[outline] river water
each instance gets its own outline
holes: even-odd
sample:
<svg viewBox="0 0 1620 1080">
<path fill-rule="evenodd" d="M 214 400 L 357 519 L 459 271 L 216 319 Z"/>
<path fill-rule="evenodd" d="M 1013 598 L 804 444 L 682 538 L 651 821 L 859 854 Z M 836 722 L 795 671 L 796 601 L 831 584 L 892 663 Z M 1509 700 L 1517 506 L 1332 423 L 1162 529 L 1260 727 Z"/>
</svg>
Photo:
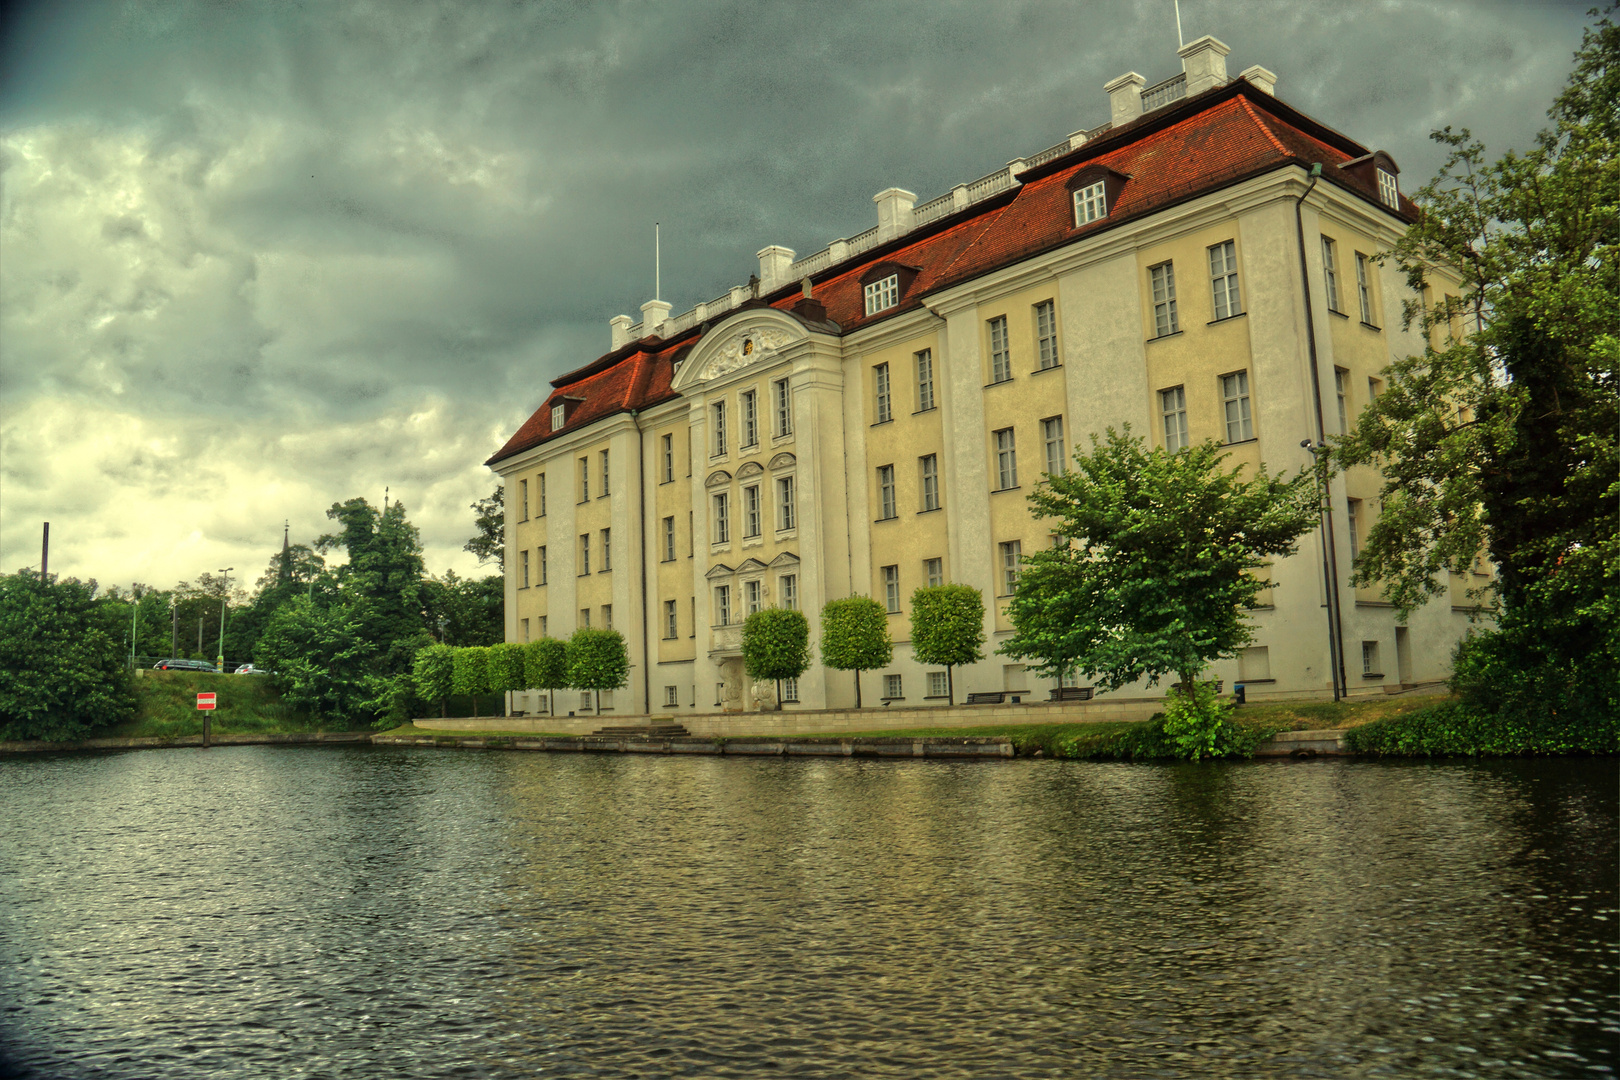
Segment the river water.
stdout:
<svg viewBox="0 0 1620 1080">
<path fill-rule="evenodd" d="M 1328 761 L 1181 766 L 1043 762 L 756 760 L 316 747 L 233 747 L 0 760 L 0 1002 L 1 1074 L 33 1078 L 734 1077 L 1592 1077 L 1620 1068 L 1615 909 L 1618 763 L 1613 759 L 1427 763 Z"/>
</svg>

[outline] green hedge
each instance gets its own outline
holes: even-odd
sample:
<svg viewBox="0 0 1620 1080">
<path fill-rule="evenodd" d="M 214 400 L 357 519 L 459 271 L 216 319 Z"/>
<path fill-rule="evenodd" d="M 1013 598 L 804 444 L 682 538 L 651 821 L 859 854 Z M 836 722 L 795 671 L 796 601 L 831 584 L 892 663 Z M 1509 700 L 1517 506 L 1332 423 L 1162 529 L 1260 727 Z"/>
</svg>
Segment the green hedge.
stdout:
<svg viewBox="0 0 1620 1080">
<path fill-rule="evenodd" d="M 1351 728 L 1346 733 L 1346 742 L 1356 752 L 1408 756 L 1492 756 L 1538 754 L 1620 754 L 1620 717 L 1588 714 L 1565 721 L 1552 711 L 1535 719 L 1483 712 L 1464 703 L 1455 701 Z"/>
</svg>

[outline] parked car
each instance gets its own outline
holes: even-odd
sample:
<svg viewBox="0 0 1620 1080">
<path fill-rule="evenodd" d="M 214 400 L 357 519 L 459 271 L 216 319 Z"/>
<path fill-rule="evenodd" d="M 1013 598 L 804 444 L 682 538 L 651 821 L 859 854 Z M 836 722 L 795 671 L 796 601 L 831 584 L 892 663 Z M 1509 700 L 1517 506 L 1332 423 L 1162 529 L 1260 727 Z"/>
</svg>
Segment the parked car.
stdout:
<svg viewBox="0 0 1620 1080">
<path fill-rule="evenodd" d="M 240 666 L 234 670 L 233 674 L 240 675 L 270 675 L 272 673 L 263 669 L 256 668 L 251 662 Z"/>
<path fill-rule="evenodd" d="M 215 664 L 206 661 L 177 658 L 171 658 L 159 661 L 153 665 L 154 670 L 180 670 L 216 672 Z"/>
</svg>

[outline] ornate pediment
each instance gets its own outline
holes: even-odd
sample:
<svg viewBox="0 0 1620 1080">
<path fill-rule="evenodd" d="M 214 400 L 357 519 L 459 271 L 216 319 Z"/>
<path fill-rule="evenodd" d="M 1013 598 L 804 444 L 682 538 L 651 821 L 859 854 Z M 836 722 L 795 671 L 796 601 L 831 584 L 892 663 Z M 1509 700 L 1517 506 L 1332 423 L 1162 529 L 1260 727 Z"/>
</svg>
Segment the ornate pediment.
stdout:
<svg viewBox="0 0 1620 1080">
<path fill-rule="evenodd" d="M 772 470 L 791 468 L 796 464 L 796 459 L 795 455 L 789 452 L 782 452 L 772 457 L 769 462 L 769 466 Z"/>
<path fill-rule="evenodd" d="M 744 367 L 772 359 L 777 351 L 795 340 L 795 336 L 783 328 L 755 326 L 734 331 L 724 338 L 705 362 L 698 375 L 701 380 L 714 379 Z"/>
<path fill-rule="evenodd" d="M 733 568 L 725 564 L 717 564 L 703 576 L 707 579 L 714 580 L 732 575 L 735 572 Z"/>
<path fill-rule="evenodd" d="M 724 470 L 717 470 L 709 475 L 709 477 L 705 480 L 704 487 L 709 489 L 723 487 L 729 484 L 732 478 L 730 473 Z"/>
<path fill-rule="evenodd" d="M 790 552 L 783 552 L 775 557 L 769 565 L 774 568 L 779 569 L 794 566 L 800 563 L 799 557 Z"/>
<path fill-rule="evenodd" d="M 736 473 L 737 479 L 741 480 L 764 472 L 764 467 L 760 465 L 757 461 L 749 461 L 740 466 Z"/>
<path fill-rule="evenodd" d="M 806 341 L 809 334 L 794 316 L 766 306 L 742 310 L 711 328 L 691 349 L 674 376 L 673 388 L 680 393 L 755 365 L 771 366 L 777 363 L 785 352 Z"/>
<path fill-rule="evenodd" d="M 740 574 L 753 573 L 759 573 L 766 570 L 766 564 L 755 558 L 750 557 L 740 564 L 736 572 Z"/>
</svg>

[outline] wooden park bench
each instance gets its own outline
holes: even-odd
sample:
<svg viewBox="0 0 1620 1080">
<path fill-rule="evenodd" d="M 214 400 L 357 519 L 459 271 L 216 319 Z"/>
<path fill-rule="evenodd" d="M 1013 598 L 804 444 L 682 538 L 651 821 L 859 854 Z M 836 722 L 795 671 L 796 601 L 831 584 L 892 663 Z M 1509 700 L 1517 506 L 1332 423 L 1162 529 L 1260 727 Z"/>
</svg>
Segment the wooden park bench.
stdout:
<svg viewBox="0 0 1620 1080">
<path fill-rule="evenodd" d="M 1011 703 L 1016 704 L 1021 704 L 1022 698 L 1028 694 L 1022 691 L 996 691 L 992 692 L 974 692 L 967 694 L 966 705 L 995 704 Z"/>
<path fill-rule="evenodd" d="M 1093 687 L 1063 687 L 1054 689 L 1050 693 L 1050 700 L 1055 702 L 1072 701 L 1084 701 L 1091 700 L 1093 696 Z"/>
</svg>

